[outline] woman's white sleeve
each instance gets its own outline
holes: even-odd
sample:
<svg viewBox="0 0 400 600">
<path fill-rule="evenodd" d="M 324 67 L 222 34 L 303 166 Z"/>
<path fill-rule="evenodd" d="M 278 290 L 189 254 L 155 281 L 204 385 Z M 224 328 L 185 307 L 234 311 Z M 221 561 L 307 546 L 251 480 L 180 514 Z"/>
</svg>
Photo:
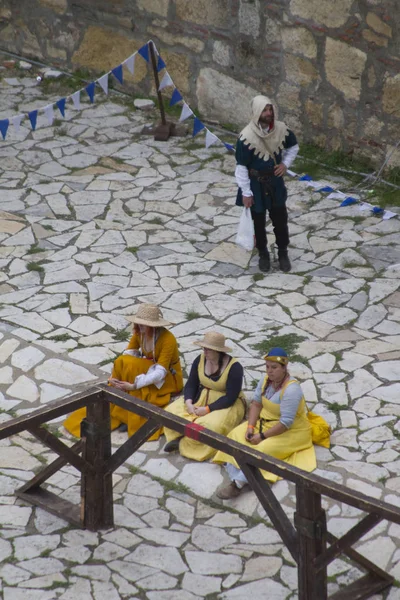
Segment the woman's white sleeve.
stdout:
<svg viewBox="0 0 400 600">
<path fill-rule="evenodd" d="M 133 357 L 140 357 L 140 352 L 139 350 L 131 349 L 126 349 L 123 353 L 123 355 L 129 355 Z"/>
<path fill-rule="evenodd" d="M 167 372 L 165 368 L 158 364 L 153 364 L 150 368 L 147 373 L 139 375 L 135 378 L 135 388 L 138 389 L 153 384 L 159 389 L 161 388 L 164 383 Z"/>
<path fill-rule="evenodd" d="M 238 187 L 240 187 L 242 191 L 242 196 L 253 196 L 253 192 L 251 191 L 250 184 L 250 180 L 248 171 L 247 167 L 241 165 L 237 165 L 235 171 L 235 176 Z"/>
<path fill-rule="evenodd" d="M 283 154 L 282 161 L 288 169 L 291 166 L 295 159 L 299 151 L 299 145 L 297 144 L 287 149 L 283 149 Z"/>
</svg>

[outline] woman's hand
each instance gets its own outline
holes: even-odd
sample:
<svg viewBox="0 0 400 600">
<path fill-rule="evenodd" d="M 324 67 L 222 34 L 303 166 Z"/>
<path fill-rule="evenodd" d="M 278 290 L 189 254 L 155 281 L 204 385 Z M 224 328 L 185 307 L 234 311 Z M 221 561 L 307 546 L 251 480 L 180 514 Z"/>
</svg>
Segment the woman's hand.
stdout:
<svg viewBox="0 0 400 600">
<path fill-rule="evenodd" d="M 250 442 L 252 438 L 254 435 L 254 427 L 248 427 L 247 431 L 246 429 L 245 437 L 246 441 Z"/>
<path fill-rule="evenodd" d="M 186 410 L 188 413 L 189 414 L 195 414 L 195 413 L 192 401 L 193 400 L 189 399 L 185 401 L 186 409 Z"/>
<path fill-rule="evenodd" d="M 132 391 L 135 389 L 135 385 L 136 384 L 118 380 L 110 377 L 109 382 L 111 386 L 116 387 L 116 388 L 127 392 Z"/>
<path fill-rule="evenodd" d="M 208 407 L 194 407 L 194 414 L 199 417 L 204 416 L 209 413 L 209 411 Z"/>
<path fill-rule="evenodd" d="M 248 441 L 253 445 L 258 445 L 262 440 L 260 434 L 254 434 Z"/>
</svg>

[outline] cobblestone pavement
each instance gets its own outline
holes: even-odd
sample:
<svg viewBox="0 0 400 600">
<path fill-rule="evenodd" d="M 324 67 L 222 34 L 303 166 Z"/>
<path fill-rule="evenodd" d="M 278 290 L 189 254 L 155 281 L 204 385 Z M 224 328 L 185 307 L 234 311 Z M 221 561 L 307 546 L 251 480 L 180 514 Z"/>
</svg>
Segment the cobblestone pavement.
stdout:
<svg viewBox="0 0 400 600">
<path fill-rule="evenodd" d="M 150 115 L 129 110 L 113 98 L 78 111 L 68 104 L 66 120 L 49 128 L 40 114 L 36 133 L 24 124 L 17 135 L 11 126 L 7 140 L 0 143 L 0 419 L 5 422 L 107 378 L 114 358 L 125 348 L 128 330 L 124 316 L 132 313 L 139 301 L 159 304 L 177 336 L 186 367 L 194 360 L 193 339 L 218 325 L 246 369 L 247 396 L 263 370 L 262 352 L 253 346 L 276 336 L 288 335 L 299 342 L 290 372 L 300 379 L 310 406 L 328 419 L 334 429 L 332 450 L 318 448 L 318 474 L 399 506 L 400 476 L 399 444 L 400 388 L 400 219 L 385 221 L 362 212 L 356 207 L 339 208 L 337 203 L 305 188 L 300 181 L 288 181 L 293 272 L 282 275 L 275 265 L 266 277 L 258 272 L 256 258 L 233 245 L 240 210 L 232 205 L 236 188 L 233 178 L 234 159 L 218 146 L 206 150 L 199 141 L 180 137 L 161 144 L 139 134 Z M 162 600 L 271 598 L 275 600 L 296 598 L 297 580 L 294 564 L 251 491 L 223 504 L 214 493 L 225 477 L 219 465 L 193 463 L 161 452 L 164 440 L 145 444 L 115 475 L 116 529 L 99 534 L 77 530 L 55 517 L 15 499 L 14 491 L 54 456 L 26 433 L 0 442 L 0 576 L 4 600 L 133 598 Z M 33 78 L 21 74 L 0 81 L 0 118 L 46 105 L 47 100 Z M 383 522 L 363 538 L 359 550 L 389 572 L 399 577 L 400 527 Z M 68 466 L 49 480 L 49 490 L 79 503 L 78 471 Z M 327 504 L 329 530 L 340 535 L 356 523 L 360 512 L 331 501 Z M 359 571 L 342 558 L 329 567 L 330 591 L 357 578 Z M 290 517 L 294 510 L 294 488 L 282 480 L 272 487 Z M 400 590 L 396 587 L 374 599 L 400 600 Z M 117 447 L 127 436 L 114 431 L 113 442 Z M 60 435 L 68 439 L 59 422 Z"/>
</svg>

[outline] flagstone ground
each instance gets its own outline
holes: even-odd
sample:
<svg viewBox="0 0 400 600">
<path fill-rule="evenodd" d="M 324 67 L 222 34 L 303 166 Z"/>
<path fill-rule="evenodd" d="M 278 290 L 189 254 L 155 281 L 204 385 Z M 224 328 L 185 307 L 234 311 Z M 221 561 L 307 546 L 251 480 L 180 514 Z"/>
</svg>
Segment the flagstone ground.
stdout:
<svg viewBox="0 0 400 600">
<path fill-rule="evenodd" d="M 93 106 L 83 102 L 81 112 L 67 104 L 66 120 L 49 127 L 43 114 L 34 133 L 24 120 L 17 135 L 11 126 L 6 140 L 0 143 L 0 418 L 2 422 L 106 379 L 116 356 L 124 349 L 130 332 L 125 319 L 141 301 L 159 304 L 179 341 L 186 370 L 197 354 L 191 342 L 215 326 L 226 335 L 235 355 L 244 366 L 247 397 L 263 371 L 262 351 L 253 347 L 283 335 L 294 341 L 295 360 L 290 371 L 300 380 L 310 406 L 328 419 L 334 430 L 331 450 L 317 448 L 318 474 L 399 506 L 400 478 L 399 442 L 400 390 L 400 219 L 382 220 L 309 190 L 299 181 L 288 180 L 290 218 L 292 273 L 282 275 L 274 261 L 272 272 L 264 276 L 257 270 L 257 259 L 233 245 L 240 210 L 235 205 L 234 159 L 218 146 L 206 150 L 197 139 L 173 138 L 162 144 L 139 134 L 153 114 L 132 111 L 112 97 Z M 162 452 L 164 440 L 145 444 L 115 475 L 115 530 L 98 533 L 76 530 L 63 521 L 14 499 L 14 490 L 52 458 L 52 454 L 26 433 L 0 442 L 0 581 L 4 600 L 133 598 L 160 600 L 259 598 L 296 599 L 297 580 L 294 564 L 251 491 L 232 501 L 219 502 L 214 492 L 225 476 L 219 466 L 195 463 Z M 43 106 L 49 101 L 33 78 L 19 75 L 0 81 L 0 119 Z M 359 550 L 399 578 L 400 527 L 383 522 L 363 538 Z M 78 471 L 69 466 L 51 478 L 48 488 L 65 498 L 80 502 Z M 355 524 L 360 511 L 326 501 L 329 530 L 339 535 Z M 359 571 L 344 560 L 336 560 L 330 568 L 330 592 L 358 577 Z M 290 517 L 294 510 L 294 488 L 282 480 L 272 488 Z M 400 591 L 396 586 L 377 599 L 399 600 Z M 119 445 L 127 434 L 113 432 L 113 445 Z M 68 440 L 60 422 L 52 425 Z"/>
</svg>

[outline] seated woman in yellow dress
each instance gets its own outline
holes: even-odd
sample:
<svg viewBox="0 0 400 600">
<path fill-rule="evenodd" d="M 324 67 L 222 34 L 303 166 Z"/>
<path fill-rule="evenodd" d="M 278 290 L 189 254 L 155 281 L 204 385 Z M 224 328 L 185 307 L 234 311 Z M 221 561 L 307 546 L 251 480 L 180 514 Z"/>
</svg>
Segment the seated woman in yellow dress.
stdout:
<svg viewBox="0 0 400 600">
<path fill-rule="evenodd" d="M 280 348 L 273 348 L 264 358 L 266 362 L 266 376 L 261 379 L 255 391 L 253 400 L 250 407 L 248 422 L 243 423 L 230 432 L 228 437 L 247 446 L 251 446 L 264 453 L 284 461 L 303 470 L 310 472 L 316 468 L 316 458 L 313 444 L 311 427 L 307 415 L 307 409 L 300 385 L 295 379 L 291 378 L 287 368 L 288 360 L 287 352 Z M 229 499 L 238 496 L 247 482 L 245 475 L 239 468 L 234 458 L 222 451 L 218 451 L 213 462 L 225 464 L 231 483 L 227 486 L 221 486 L 217 491 L 217 496 L 222 499 Z M 279 477 L 267 471 L 260 471 L 266 480 L 273 482 Z"/>
<path fill-rule="evenodd" d="M 227 353 L 232 350 L 225 346 L 225 336 L 216 332 L 209 332 L 204 335 L 203 340 L 193 343 L 205 349 L 204 353 L 194 360 L 189 377 L 184 389 L 184 396 L 176 400 L 166 408 L 167 411 L 218 433 L 225 435 L 240 423 L 244 417 L 245 411 L 245 400 L 241 393 L 243 378 L 243 366 Z M 182 436 L 174 430 L 167 428 L 163 428 L 168 443 L 164 446 L 164 451 L 171 452 L 178 449 L 181 455 L 197 461 L 205 461 L 212 457 L 216 451 L 212 448 L 200 442 L 186 436 Z"/>
<path fill-rule="evenodd" d="M 183 385 L 183 380 L 177 341 L 173 334 L 164 327 L 170 323 L 163 319 L 161 310 L 156 306 L 148 304 L 141 304 L 138 308 L 136 315 L 126 319 L 134 323 L 133 335 L 126 350 L 115 360 L 111 377 L 109 381 L 110 385 L 119 389 L 125 391 L 138 398 L 160 407 L 166 406 L 169 402 L 172 394 L 181 392 Z M 111 405 L 111 428 L 114 429 L 124 423 L 127 427 L 129 436 L 133 435 L 147 420 L 143 417 L 114 405 Z M 74 411 L 63 424 L 70 433 L 79 437 L 81 420 L 86 416 L 86 408 Z M 162 432 L 161 428 L 149 440 L 158 439 Z"/>
</svg>

